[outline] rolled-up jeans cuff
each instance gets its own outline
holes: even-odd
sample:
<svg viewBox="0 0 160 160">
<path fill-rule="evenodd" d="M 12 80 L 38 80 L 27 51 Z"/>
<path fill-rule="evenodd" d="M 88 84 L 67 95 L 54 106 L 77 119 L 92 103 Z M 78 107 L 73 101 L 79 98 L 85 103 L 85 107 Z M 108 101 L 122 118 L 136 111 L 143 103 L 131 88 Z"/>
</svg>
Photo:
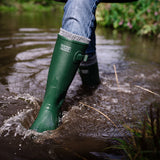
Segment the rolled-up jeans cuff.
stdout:
<svg viewBox="0 0 160 160">
<path fill-rule="evenodd" d="M 89 44 L 90 40 L 90 39 L 87 38 L 73 33 L 67 31 L 62 28 L 60 28 L 59 36 L 60 35 L 64 37 L 70 39 L 68 40 L 72 40 L 80 42 L 87 44 Z"/>
</svg>

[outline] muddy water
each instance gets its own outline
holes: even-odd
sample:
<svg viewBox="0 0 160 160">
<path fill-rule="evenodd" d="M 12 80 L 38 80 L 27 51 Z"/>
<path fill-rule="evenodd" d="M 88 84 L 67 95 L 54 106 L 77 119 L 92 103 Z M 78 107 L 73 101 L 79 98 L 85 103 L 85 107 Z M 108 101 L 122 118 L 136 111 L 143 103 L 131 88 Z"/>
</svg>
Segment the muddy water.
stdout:
<svg viewBox="0 0 160 160">
<path fill-rule="evenodd" d="M 30 160 L 53 159 L 58 160 L 65 159 L 122 159 L 122 155 L 111 151 L 104 152 L 104 148 L 111 146 L 114 142 L 113 138 L 124 137 L 127 133 L 122 124 L 134 125 L 141 119 L 151 103 L 159 101 L 159 97 L 138 87 L 142 87 L 150 90 L 160 95 L 160 40 L 153 40 L 140 38 L 132 34 L 125 33 L 120 33 L 105 28 L 97 27 L 97 55 L 99 64 L 101 83 L 96 89 L 86 89 L 81 86 L 81 79 L 77 73 L 68 91 L 65 102 L 62 107 L 62 117 L 60 121 L 60 127 L 53 131 L 48 131 L 40 134 L 30 130 L 29 129 L 35 118 L 42 102 L 45 90 L 48 70 L 52 53 L 58 32 L 61 25 L 62 13 L 58 11 L 54 11 L 50 13 L 4 14 L 0 14 L 0 108 L 0 159 Z M 108 119 L 98 112 L 83 105 L 80 102 L 91 106 L 107 115 L 111 120 Z M 116 82 L 114 66 L 115 64 L 118 80 Z"/>
</svg>

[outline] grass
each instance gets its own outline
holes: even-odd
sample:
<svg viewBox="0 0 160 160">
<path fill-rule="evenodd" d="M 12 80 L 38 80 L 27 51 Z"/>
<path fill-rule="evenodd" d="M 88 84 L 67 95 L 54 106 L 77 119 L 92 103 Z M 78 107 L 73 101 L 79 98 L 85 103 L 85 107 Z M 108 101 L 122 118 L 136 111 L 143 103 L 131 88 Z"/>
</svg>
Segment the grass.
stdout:
<svg viewBox="0 0 160 160">
<path fill-rule="evenodd" d="M 97 109 L 93 107 L 88 105 L 81 102 L 79 103 L 82 104 L 82 105 L 87 107 L 101 114 L 102 115 L 114 125 L 114 127 L 118 128 L 118 126 L 105 114 Z"/>
<path fill-rule="evenodd" d="M 155 104 L 151 104 L 149 108 L 149 113 L 146 113 L 145 117 L 144 115 L 144 120 L 137 124 L 135 127 L 125 126 L 126 129 L 130 132 L 131 136 L 124 139 L 116 139 L 118 144 L 112 147 L 116 149 L 120 149 L 124 151 L 128 159 L 133 160 L 150 160 L 154 159 L 155 160 L 159 160 L 160 154 L 160 103 L 153 103 Z"/>
<path fill-rule="evenodd" d="M 12 6 L 0 5 L 0 12 L 12 12 L 15 11 L 13 12 L 17 11 L 17 8 L 14 6 Z"/>
<path fill-rule="evenodd" d="M 63 3 L 53 2 L 53 4 L 51 5 L 46 6 L 38 3 L 35 3 L 32 1 L 28 2 L 22 2 L 24 3 L 16 2 L 11 2 L 7 4 L 0 4 L 0 12 L 41 12 L 50 11 L 57 8 L 63 9 L 64 4 Z"/>
</svg>

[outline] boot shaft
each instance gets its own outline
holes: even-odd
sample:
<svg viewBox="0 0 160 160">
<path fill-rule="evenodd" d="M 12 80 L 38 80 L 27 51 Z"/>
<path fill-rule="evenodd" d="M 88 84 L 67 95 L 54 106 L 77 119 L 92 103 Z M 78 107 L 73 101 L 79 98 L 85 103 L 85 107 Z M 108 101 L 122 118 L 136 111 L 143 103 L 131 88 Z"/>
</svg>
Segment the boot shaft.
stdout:
<svg viewBox="0 0 160 160">
<path fill-rule="evenodd" d="M 58 36 L 52 58 L 49 71 L 46 89 L 46 92 L 45 97 L 49 97 L 54 94 L 51 93 L 54 92 L 55 99 L 56 101 L 64 99 L 67 91 L 75 75 L 80 63 L 84 58 L 85 56 L 84 54 L 88 44 L 87 44 L 72 40 L 70 40 L 60 35 L 58 35 Z M 56 103 L 60 103 L 58 102 L 53 102 Z"/>
<path fill-rule="evenodd" d="M 88 45 L 87 43 L 83 43 L 75 40 L 73 39 L 67 38 L 59 34 L 56 43 L 51 62 L 48 77 L 45 95 L 44 99 L 37 118 L 31 127 L 31 129 L 33 129 L 39 132 L 44 132 L 42 131 L 56 129 L 58 125 L 59 113 L 60 108 L 64 100 L 67 91 L 69 86 L 71 83 L 78 68 L 81 61 L 83 60 L 85 51 Z M 72 34 L 71 34 L 71 36 L 76 36 Z"/>
</svg>

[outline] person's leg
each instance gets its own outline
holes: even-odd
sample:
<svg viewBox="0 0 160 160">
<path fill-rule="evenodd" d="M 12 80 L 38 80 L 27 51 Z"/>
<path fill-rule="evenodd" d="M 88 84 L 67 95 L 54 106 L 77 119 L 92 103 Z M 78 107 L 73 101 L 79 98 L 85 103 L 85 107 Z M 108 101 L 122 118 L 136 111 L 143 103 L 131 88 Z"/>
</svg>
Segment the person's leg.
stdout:
<svg viewBox="0 0 160 160">
<path fill-rule="evenodd" d="M 81 61 L 83 60 L 85 51 L 89 43 L 89 40 L 91 36 L 91 31 L 94 26 L 95 17 L 95 13 L 96 7 L 98 3 L 98 0 L 68 0 L 65 6 L 64 11 L 64 16 L 63 21 L 62 28 L 58 36 L 53 54 L 52 59 L 50 66 L 47 83 L 45 95 L 40 111 L 37 118 L 31 127 L 31 129 L 35 130 L 39 132 L 42 132 L 46 130 L 51 130 L 56 129 L 58 125 L 59 111 L 64 99 L 69 86 L 71 83 L 78 68 Z"/>
<path fill-rule="evenodd" d="M 99 0 L 68 0 L 64 8 L 64 13 L 62 25 L 62 28 L 67 31 L 84 37 L 91 39 L 92 34 L 95 29 L 95 14 L 98 3 L 99 5 Z"/>
<path fill-rule="evenodd" d="M 97 59 L 96 52 L 96 40 L 95 29 L 92 33 L 91 40 L 87 49 L 85 53 L 88 55 L 88 58 L 86 62 L 82 61 L 79 68 L 79 72 L 82 82 L 82 84 L 83 86 L 91 88 L 94 87 L 94 88 L 97 87 L 98 84 L 100 84 L 99 71 Z M 96 27 L 96 22 L 95 25 Z"/>
</svg>

